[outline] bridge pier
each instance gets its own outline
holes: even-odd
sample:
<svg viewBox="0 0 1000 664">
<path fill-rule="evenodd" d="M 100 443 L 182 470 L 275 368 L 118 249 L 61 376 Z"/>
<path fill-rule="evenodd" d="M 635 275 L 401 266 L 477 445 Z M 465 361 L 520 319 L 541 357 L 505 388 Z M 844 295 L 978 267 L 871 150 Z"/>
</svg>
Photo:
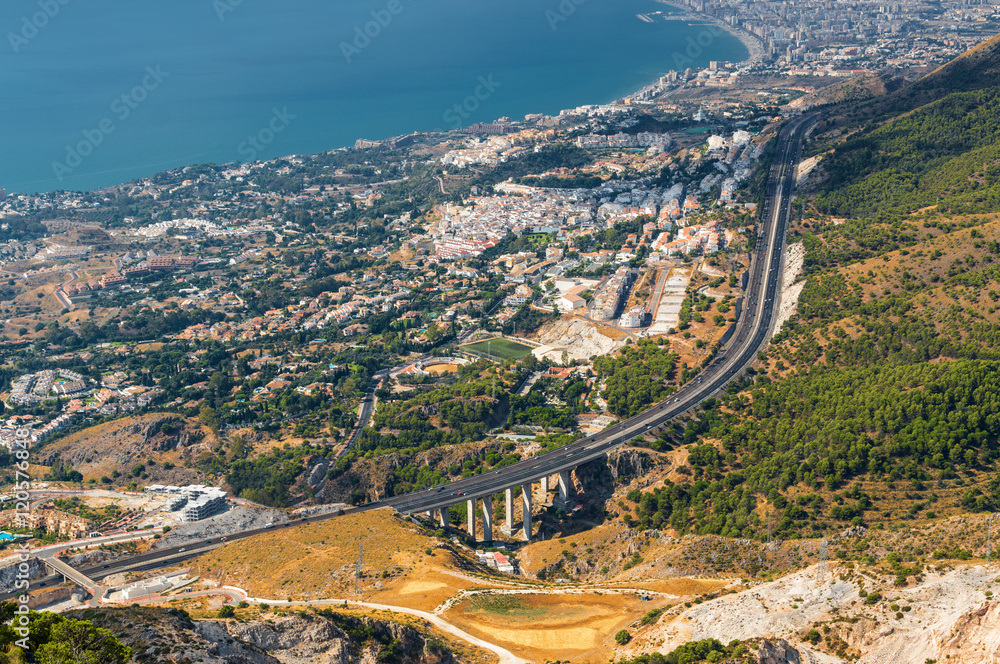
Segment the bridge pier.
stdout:
<svg viewBox="0 0 1000 664">
<path fill-rule="evenodd" d="M 448 523 L 448 508 L 441 508 L 437 510 L 438 514 L 439 525 L 443 528 L 447 527 Z"/>
<path fill-rule="evenodd" d="M 505 491 L 505 522 L 507 534 L 513 534 L 513 513 L 514 509 L 513 492 L 513 487 L 508 487 Z"/>
<path fill-rule="evenodd" d="M 524 535 L 526 541 L 530 541 L 532 536 L 531 513 L 532 504 L 531 487 L 531 483 L 522 485 L 522 505 L 523 519 L 522 527 Z"/>
<path fill-rule="evenodd" d="M 550 488 L 549 485 L 549 476 L 544 476 L 540 478 L 541 488 L 543 494 L 547 494 Z"/>
<path fill-rule="evenodd" d="M 473 498 L 467 501 L 467 531 L 474 541 L 476 537 L 476 513 L 475 515 L 476 502 Z"/>
<path fill-rule="evenodd" d="M 493 542 L 492 532 L 493 524 L 492 496 L 486 496 L 482 498 L 483 520 L 483 524 L 484 540 L 487 542 Z"/>
<path fill-rule="evenodd" d="M 559 471 L 559 490 L 561 499 L 564 501 L 568 500 L 573 492 L 573 489 L 570 470 Z"/>
</svg>

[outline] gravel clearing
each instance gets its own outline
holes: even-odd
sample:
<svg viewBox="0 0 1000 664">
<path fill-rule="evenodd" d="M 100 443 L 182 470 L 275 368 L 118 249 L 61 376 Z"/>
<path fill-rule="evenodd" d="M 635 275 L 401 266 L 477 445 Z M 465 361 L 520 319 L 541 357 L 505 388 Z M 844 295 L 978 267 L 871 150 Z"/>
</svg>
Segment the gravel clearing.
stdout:
<svg viewBox="0 0 1000 664">
<path fill-rule="evenodd" d="M 176 526 L 153 545 L 153 549 L 169 548 L 208 537 L 228 536 L 242 531 L 262 528 L 269 523 L 281 523 L 289 520 L 288 513 L 284 510 L 268 508 L 260 508 L 231 504 L 227 511 L 200 521 L 180 524 Z"/>
</svg>

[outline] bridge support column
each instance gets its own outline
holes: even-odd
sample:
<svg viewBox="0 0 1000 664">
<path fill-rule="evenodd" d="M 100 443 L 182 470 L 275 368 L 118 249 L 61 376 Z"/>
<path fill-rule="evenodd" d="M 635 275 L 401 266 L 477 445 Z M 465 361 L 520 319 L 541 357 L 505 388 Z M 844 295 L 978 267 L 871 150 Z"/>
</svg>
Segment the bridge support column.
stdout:
<svg viewBox="0 0 1000 664">
<path fill-rule="evenodd" d="M 540 480 L 542 493 L 547 494 L 549 490 L 549 476 L 543 476 Z"/>
<path fill-rule="evenodd" d="M 483 523 L 484 541 L 489 542 L 493 541 L 492 533 L 493 523 L 492 497 L 490 496 L 482 497 Z"/>
<path fill-rule="evenodd" d="M 438 512 L 439 525 L 443 528 L 447 527 L 448 523 L 448 508 L 441 508 L 437 510 Z"/>
<path fill-rule="evenodd" d="M 559 471 L 559 488 L 560 496 L 565 502 L 569 498 L 573 491 L 572 485 L 571 474 L 570 470 Z"/>
<path fill-rule="evenodd" d="M 530 541 L 532 536 L 531 513 L 532 502 L 531 487 L 531 483 L 522 485 L 522 505 L 523 519 L 522 527 L 526 542 Z"/>
<path fill-rule="evenodd" d="M 475 515 L 476 502 L 473 498 L 467 501 L 467 529 L 470 536 L 475 540 L 476 536 L 476 513 Z"/>
<path fill-rule="evenodd" d="M 509 535 L 513 534 L 513 527 L 514 519 L 513 515 L 514 509 L 513 488 L 507 488 L 505 491 L 505 522 L 507 533 Z"/>
</svg>

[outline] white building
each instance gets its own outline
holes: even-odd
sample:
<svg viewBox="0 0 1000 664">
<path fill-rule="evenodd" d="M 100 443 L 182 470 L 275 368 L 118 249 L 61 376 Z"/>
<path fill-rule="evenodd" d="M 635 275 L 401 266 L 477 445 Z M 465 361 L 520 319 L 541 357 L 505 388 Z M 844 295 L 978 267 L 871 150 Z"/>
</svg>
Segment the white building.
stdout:
<svg viewBox="0 0 1000 664">
<path fill-rule="evenodd" d="M 161 576 L 153 580 L 140 582 L 131 585 L 122 590 L 122 599 L 129 600 L 147 596 L 159 593 L 170 588 L 172 585 L 166 578 Z"/>
<path fill-rule="evenodd" d="M 169 512 L 180 511 L 182 521 L 197 521 L 208 517 L 218 512 L 225 506 L 227 494 L 224 490 L 216 487 L 201 485 L 176 486 L 150 485 L 145 490 L 150 492 L 170 494 L 172 496 L 165 505 L 164 509 Z"/>
<path fill-rule="evenodd" d="M 645 310 L 641 307 L 636 307 L 624 313 L 619 320 L 621 327 L 626 328 L 637 328 L 642 326 L 645 316 Z"/>
</svg>

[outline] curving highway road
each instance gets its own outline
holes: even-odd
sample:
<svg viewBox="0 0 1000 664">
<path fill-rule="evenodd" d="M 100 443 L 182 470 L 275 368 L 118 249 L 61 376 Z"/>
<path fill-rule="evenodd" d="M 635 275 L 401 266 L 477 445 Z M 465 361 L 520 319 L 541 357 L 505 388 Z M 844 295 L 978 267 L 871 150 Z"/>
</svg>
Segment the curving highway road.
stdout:
<svg viewBox="0 0 1000 664">
<path fill-rule="evenodd" d="M 697 378 L 663 401 L 641 413 L 597 434 L 586 437 L 553 451 L 483 475 L 458 480 L 445 485 L 368 504 L 357 509 L 362 510 L 390 506 L 405 515 L 449 507 L 461 501 L 492 496 L 510 487 L 531 482 L 604 456 L 608 451 L 640 436 L 699 405 L 704 400 L 720 392 L 756 358 L 756 354 L 769 340 L 778 305 L 782 278 L 782 261 L 791 199 L 803 136 L 808 126 L 817 116 L 813 114 L 793 119 L 780 131 L 768 179 L 758 245 L 753 254 L 743 313 L 729 342 Z"/>
<path fill-rule="evenodd" d="M 389 507 L 406 514 L 442 509 L 467 500 L 493 496 L 511 487 L 532 482 L 604 456 L 608 451 L 641 436 L 699 405 L 702 401 L 719 393 L 750 364 L 770 338 L 779 299 L 782 276 L 782 260 L 795 172 L 805 131 L 818 113 L 792 119 L 779 134 L 768 179 L 758 245 L 753 253 L 742 315 L 729 342 L 695 380 L 685 385 L 666 400 L 610 428 L 555 450 L 482 475 L 458 480 L 432 489 L 390 498 L 345 510 L 349 513 Z M 151 570 L 178 563 L 233 541 L 264 533 L 269 529 L 256 529 L 229 536 L 226 540 L 214 538 L 123 559 L 107 564 L 80 568 L 79 572 L 95 580 L 123 571 Z M 274 531 L 289 526 L 325 521 L 336 517 L 339 513 L 329 513 L 275 525 Z M 32 582 L 32 589 L 58 584 L 59 577 L 49 576 Z"/>
</svg>

